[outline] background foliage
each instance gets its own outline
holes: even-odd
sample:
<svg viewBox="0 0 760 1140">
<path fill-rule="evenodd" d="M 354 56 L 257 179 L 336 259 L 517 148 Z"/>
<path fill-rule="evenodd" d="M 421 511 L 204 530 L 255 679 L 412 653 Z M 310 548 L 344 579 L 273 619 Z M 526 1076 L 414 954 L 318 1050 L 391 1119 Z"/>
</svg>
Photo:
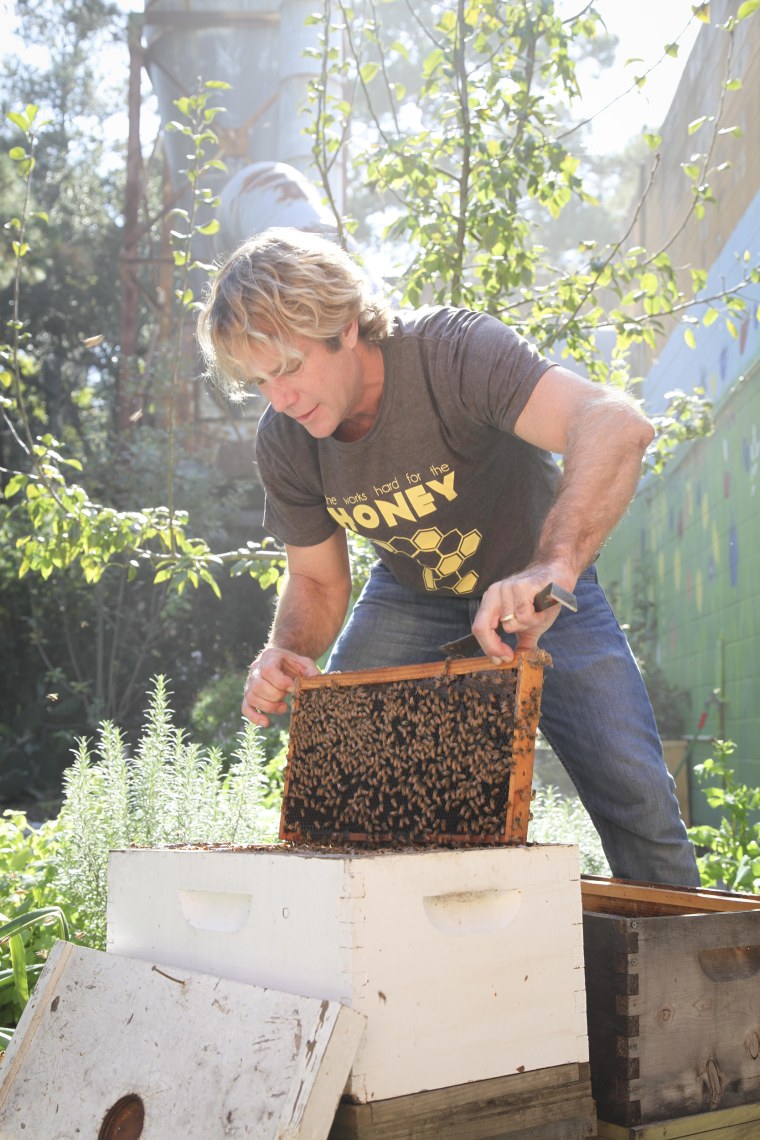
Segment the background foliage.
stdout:
<svg viewBox="0 0 760 1140">
<path fill-rule="evenodd" d="M 7 118 L 0 175 L 0 207 L 7 219 L 0 296 L 7 319 L 1 374 L 0 476 L 5 494 L 0 510 L 0 650 L 13 683 L 0 693 L 0 796 L 13 803 L 42 802 L 57 795 L 72 736 L 95 732 L 102 718 L 118 722 L 134 744 L 144 691 L 157 668 L 172 672 L 178 716 L 187 723 L 201 688 L 207 721 L 210 693 L 227 692 L 265 636 L 272 602 L 246 574 L 270 590 L 278 572 L 270 554 L 242 544 L 236 525 L 239 503 L 254 493 L 252 482 L 232 484 L 206 463 L 176 420 L 177 379 L 195 364 L 182 328 L 191 328 L 194 284 L 207 268 L 193 261 L 192 235 L 213 233 L 215 199 L 206 179 L 219 172 L 214 123 L 226 86 L 209 79 L 178 101 L 174 129 L 187 141 L 189 198 L 165 217 L 159 145 L 147 159 L 140 254 L 145 256 L 136 358 L 123 359 L 118 263 L 123 239 L 125 100 L 126 64 L 125 15 L 106 0 L 17 0 L 25 45 L 40 51 L 8 58 L 0 94 Z M 331 177 L 347 157 L 349 210 L 337 219 L 341 233 L 392 254 L 391 286 L 400 302 L 443 301 L 489 310 L 558 356 L 567 353 L 595 380 L 630 386 L 638 356 L 673 320 L 686 320 L 705 280 L 702 268 L 672 265 L 667 247 L 650 251 L 630 245 L 631 222 L 642 202 L 631 199 L 643 155 L 656 165 L 658 140 L 650 135 L 625 156 L 589 159 L 577 115 L 579 59 L 610 59 L 613 46 L 592 3 L 563 21 L 551 1 L 455 0 L 423 11 L 401 1 L 326 2 L 316 17 L 321 74 L 310 90 L 315 161 L 330 195 Z M 698 392 L 679 394 L 664 416 L 650 463 L 661 467 L 673 443 L 709 429 L 709 408 Z M 710 134 L 722 129 L 717 116 L 698 125 L 703 151 L 682 175 L 693 187 L 693 215 L 711 208 L 726 172 L 709 168 Z M 169 224 L 175 293 L 160 314 L 152 307 Z M 118 418 L 126 380 L 139 392 L 141 417 L 126 426 Z M 745 302 L 735 293 L 715 299 L 713 313 L 732 313 Z M 755 5 L 745 3 L 723 30 L 730 37 L 737 19 L 753 16 Z M 167 341 L 157 334 L 167 319 L 178 334 Z M 696 4 L 695 19 L 709 19 L 708 5 Z M 367 567 L 358 547 L 357 580 Z M 332 28 L 347 45 L 340 56 Z"/>
<path fill-rule="evenodd" d="M 139 376 L 143 416 L 126 430 L 119 425 L 120 339 L 120 255 L 124 191 L 123 146 L 106 140 L 110 110 L 124 105 L 124 92 L 103 81 L 94 61 L 123 30 L 123 16 L 114 4 L 54 5 L 30 2 L 19 5 L 29 41 L 39 41 L 47 67 L 30 68 L 17 59 L 10 67 L 3 98 L 40 92 L 46 99 L 44 112 L 32 101 L 7 112 L 6 161 L 0 168 L 0 202 L 7 218 L 0 298 L 7 320 L 5 347 L 0 342 L 0 479 L 5 497 L 0 506 L 0 664 L 14 682 L 0 691 L 0 800 L 48 811 L 47 801 L 60 795 L 60 779 L 75 734 L 94 731 L 101 718 L 114 718 L 134 737 L 149 677 L 170 663 L 180 716 L 188 720 L 197 691 L 219 672 L 236 669 L 241 674 L 269 627 L 271 601 L 251 580 L 233 580 L 222 597 L 216 582 L 224 557 L 241 574 L 252 568 L 266 588 L 269 565 L 249 561 L 250 546 L 231 556 L 240 539 L 239 508 L 254 495 L 253 478 L 232 482 L 203 460 L 169 413 L 177 374 L 167 353 L 157 349 L 155 315 L 142 300 Z M 186 103 L 176 129 L 186 131 L 195 151 L 192 162 L 202 175 L 215 109 L 208 105 L 218 85 L 207 84 Z M 174 302 L 178 319 L 192 312 L 186 284 Z M 174 253 L 180 279 L 194 267 L 180 247 Z M 148 225 L 144 235 L 146 266 L 151 267 L 155 234 Z M 210 195 L 197 182 L 192 199 L 204 204 Z M 204 581 L 211 588 L 183 594 L 183 587 Z M 155 178 L 147 177 L 148 198 L 156 196 Z"/>
</svg>

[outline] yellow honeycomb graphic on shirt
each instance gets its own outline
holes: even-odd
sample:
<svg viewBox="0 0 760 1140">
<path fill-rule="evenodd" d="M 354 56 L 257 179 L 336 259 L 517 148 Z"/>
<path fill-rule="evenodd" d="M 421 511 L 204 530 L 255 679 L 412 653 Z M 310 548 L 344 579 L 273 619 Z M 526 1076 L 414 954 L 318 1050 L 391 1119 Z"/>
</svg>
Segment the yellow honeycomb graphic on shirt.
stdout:
<svg viewBox="0 0 760 1140">
<path fill-rule="evenodd" d="M 472 570 L 466 571 L 464 564 L 477 550 L 482 540 L 481 532 L 474 530 L 463 534 L 458 528 L 445 533 L 436 527 L 420 528 L 410 538 L 397 536 L 387 541 L 376 541 L 376 545 L 397 554 L 404 554 L 422 566 L 422 577 L 426 589 L 432 591 L 448 590 L 456 594 L 470 594 L 478 582 L 478 574 Z"/>
</svg>

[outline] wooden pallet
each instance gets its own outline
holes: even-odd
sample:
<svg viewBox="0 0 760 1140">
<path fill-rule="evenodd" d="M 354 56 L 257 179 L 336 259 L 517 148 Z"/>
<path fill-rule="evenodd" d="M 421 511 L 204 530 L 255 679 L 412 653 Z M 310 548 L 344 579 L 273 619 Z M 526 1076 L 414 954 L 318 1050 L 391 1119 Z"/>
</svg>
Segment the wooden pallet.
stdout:
<svg viewBox="0 0 760 1140">
<path fill-rule="evenodd" d="M 585 1063 L 564 1065 L 359 1105 L 341 1102 L 328 1140 L 585 1140 L 596 1135 L 596 1115 L 590 1087 L 589 1065 Z"/>
</svg>

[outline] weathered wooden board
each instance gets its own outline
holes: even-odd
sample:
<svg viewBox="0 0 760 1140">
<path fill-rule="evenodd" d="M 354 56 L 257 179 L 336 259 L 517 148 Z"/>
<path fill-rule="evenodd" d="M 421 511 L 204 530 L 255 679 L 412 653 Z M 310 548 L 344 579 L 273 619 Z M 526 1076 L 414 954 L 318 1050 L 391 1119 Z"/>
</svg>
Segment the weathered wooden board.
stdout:
<svg viewBox="0 0 760 1140">
<path fill-rule="evenodd" d="M 494 1140 L 499 1137 L 521 1140 L 581 1140 L 595 1135 L 596 1114 L 591 1092 L 588 1064 L 572 1064 L 461 1085 L 363 1105 L 341 1104 L 328 1140 L 405 1140 L 413 1136 L 417 1140 Z"/>
<path fill-rule="evenodd" d="M 705 888 L 675 887 L 594 876 L 582 876 L 581 887 L 584 911 L 638 917 L 660 917 L 670 914 L 689 914 L 711 912 L 725 913 L 740 910 L 760 910 L 760 896 Z"/>
<path fill-rule="evenodd" d="M 136 961 L 58 941 L 52 952 L 0 1067 L 0 1136 L 5 1140 L 66 1140 L 76 1136 L 109 1139 L 140 1136 L 141 1140 L 213 1140 L 230 1137 L 258 1140 L 323 1140 L 328 1134 L 363 1028 L 363 1017 L 335 1002 L 295 996 L 179 969 Z M 144 1112 L 142 1130 L 123 1131 L 128 1114 L 133 1121 Z"/>
<path fill-rule="evenodd" d="M 599 1120 L 597 1133 L 599 1140 L 757 1140 L 760 1135 L 760 1104 L 751 1104 L 672 1120 L 656 1122 L 630 1127 L 626 1127 Z"/>
<path fill-rule="evenodd" d="M 634 918 L 584 913 L 584 936 L 592 1087 L 601 1119 L 627 1127 L 760 1102 L 760 910 Z"/>
</svg>

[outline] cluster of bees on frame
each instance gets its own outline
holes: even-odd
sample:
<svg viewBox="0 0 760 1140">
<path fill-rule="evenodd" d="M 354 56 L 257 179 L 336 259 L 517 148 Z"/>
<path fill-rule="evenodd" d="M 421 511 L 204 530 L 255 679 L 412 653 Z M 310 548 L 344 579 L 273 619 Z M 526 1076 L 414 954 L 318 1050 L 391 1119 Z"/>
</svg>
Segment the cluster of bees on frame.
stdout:
<svg viewBox="0 0 760 1140">
<path fill-rule="evenodd" d="M 367 845 L 494 842 L 504 838 L 513 759 L 516 677 L 514 671 L 485 671 L 474 673 L 350 685 L 326 684 L 299 692 L 292 722 L 282 821 L 282 837 L 309 843 L 361 842 Z"/>
</svg>

